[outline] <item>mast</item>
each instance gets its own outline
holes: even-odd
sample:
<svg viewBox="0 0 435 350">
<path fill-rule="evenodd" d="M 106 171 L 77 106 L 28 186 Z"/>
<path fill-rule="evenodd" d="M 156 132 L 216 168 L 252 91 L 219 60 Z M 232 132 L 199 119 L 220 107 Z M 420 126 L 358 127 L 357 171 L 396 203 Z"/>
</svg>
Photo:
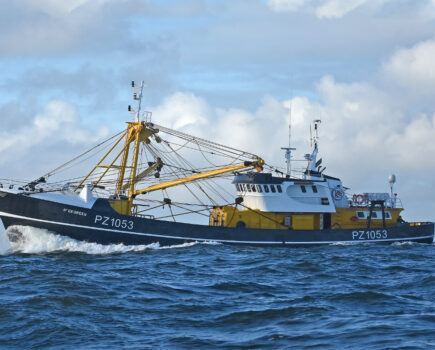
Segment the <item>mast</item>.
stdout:
<svg viewBox="0 0 435 350">
<path fill-rule="evenodd" d="M 259 171 L 263 170 L 264 161 L 257 156 L 251 155 L 257 159 L 254 161 L 246 161 L 242 164 L 235 164 L 204 172 L 197 172 L 193 175 L 165 182 L 142 189 L 138 190 L 135 189 L 136 183 L 155 171 L 160 171 L 164 164 L 162 160 L 158 157 L 152 162 L 148 162 L 149 167 L 138 173 L 139 152 L 141 143 L 150 144 L 152 139 L 159 144 L 163 140 L 157 135 L 160 131 L 158 127 L 151 122 L 151 112 L 141 112 L 141 104 L 144 84 L 142 80 L 139 93 L 133 92 L 133 99 L 138 102 L 136 110 L 133 110 L 129 104 L 128 111 L 135 115 L 134 121 L 127 122 L 127 127 L 120 137 L 110 149 L 77 186 L 74 191 L 77 191 L 91 175 L 99 175 L 98 179 L 92 182 L 91 192 L 96 187 L 105 176 L 109 170 L 114 169 L 118 170 L 118 177 L 115 188 L 114 195 L 110 197 L 110 205 L 119 213 L 125 215 L 132 215 L 135 206 L 133 202 L 136 196 L 161 189 L 165 189 L 173 186 L 216 176 L 222 174 L 251 167 Z M 95 171 L 100 168 L 105 170 L 100 174 L 95 174 Z M 115 148 L 119 147 L 124 138 L 125 143 L 120 150 Z M 130 169 L 128 180 L 126 174 L 126 169 Z M 109 156 L 111 153 L 115 157 L 110 161 Z M 120 164 L 116 166 L 116 162 L 121 159 Z M 131 86 L 135 89 L 134 81 Z M 145 120 L 140 120 L 143 115 Z M 132 150 L 130 150 L 132 144 L 134 145 Z M 103 165 L 103 161 L 107 161 Z"/>
<path fill-rule="evenodd" d="M 390 190 L 391 194 L 391 204 L 392 208 L 395 208 L 396 206 L 396 194 L 394 194 L 394 190 L 393 189 L 394 185 L 396 182 L 396 178 L 395 174 L 391 174 L 389 177 Z"/>
<path fill-rule="evenodd" d="M 134 92 L 133 97 L 133 99 L 138 101 L 138 104 L 135 117 L 135 121 L 138 122 L 140 121 L 140 119 L 141 105 L 143 94 L 144 81 L 142 80 L 139 88 L 140 90 L 139 95 L 138 97 L 136 92 Z M 133 80 L 132 83 L 132 88 L 135 89 L 135 84 Z"/>
<path fill-rule="evenodd" d="M 286 163 L 287 167 L 287 174 L 286 172 L 287 177 L 291 177 L 291 151 L 296 150 L 296 148 L 292 148 L 291 145 L 291 118 L 292 106 L 290 102 L 289 115 L 289 130 L 288 147 L 281 147 L 281 149 L 286 151 L 285 154 Z"/>
<path fill-rule="evenodd" d="M 311 125 L 310 128 L 310 133 L 311 135 L 310 140 L 313 145 L 314 143 L 314 147 L 313 150 L 311 154 L 307 154 L 306 153 L 305 158 L 308 162 L 307 171 L 306 169 L 305 175 L 310 175 L 311 172 L 315 173 L 320 172 L 321 174 L 320 168 L 321 162 L 322 164 L 322 158 L 317 161 L 318 147 L 319 136 L 318 135 L 318 127 L 321 122 L 321 120 L 317 119 L 313 121 L 314 127 L 314 134 L 311 134 Z"/>
<path fill-rule="evenodd" d="M 135 87 L 135 82 L 131 81 L 131 86 L 133 90 L 133 98 L 137 103 L 137 107 L 134 111 L 129 104 L 128 111 L 135 114 L 135 123 L 128 123 L 128 127 L 126 135 L 126 145 L 134 140 L 130 140 L 133 135 L 132 128 L 137 127 L 140 121 L 141 105 L 143 94 L 144 81 L 141 81 L 140 87 Z M 125 171 L 127 167 L 127 164 L 130 148 L 131 147 L 127 146 L 123 153 L 116 186 L 116 195 L 118 196 L 122 194 L 123 190 L 123 185 L 125 177 Z M 131 168 L 129 187 L 129 197 L 133 190 L 130 185 L 134 185 L 134 180 L 136 175 L 137 169 L 137 157 L 136 150 L 139 151 L 139 133 L 137 133 L 135 139 L 135 147 L 133 157 L 133 164 Z M 139 95 L 135 90 L 139 89 Z"/>
</svg>

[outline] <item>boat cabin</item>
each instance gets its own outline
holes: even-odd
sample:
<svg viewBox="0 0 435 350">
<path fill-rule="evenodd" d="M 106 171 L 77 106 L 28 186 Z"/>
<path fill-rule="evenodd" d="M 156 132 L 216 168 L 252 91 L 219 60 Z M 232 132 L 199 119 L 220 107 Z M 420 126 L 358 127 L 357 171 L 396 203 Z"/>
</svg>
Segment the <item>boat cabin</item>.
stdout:
<svg viewBox="0 0 435 350">
<path fill-rule="evenodd" d="M 396 225 L 403 209 L 395 195 L 386 193 L 365 193 L 350 197 L 345 193 L 348 189 L 344 187 L 341 180 L 332 176 L 324 175 L 320 165 L 321 161 L 316 160 L 318 149 L 316 136 L 312 153 L 305 156 L 308 164 L 302 178 L 293 178 L 289 169 L 287 175 L 282 177 L 274 176 L 270 173 L 259 173 L 253 172 L 235 175 L 233 182 L 237 193 L 239 206 L 222 206 L 214 208 L 210 216 L 209 225 L 216 226 L 276 229 L 315 230 L 323 229 L 382 228 Z M 286 158 L 289 163 L 290 157 L 286 152 Z M 292 148 L 286 147 L 287 152 Z"/>
</svg>

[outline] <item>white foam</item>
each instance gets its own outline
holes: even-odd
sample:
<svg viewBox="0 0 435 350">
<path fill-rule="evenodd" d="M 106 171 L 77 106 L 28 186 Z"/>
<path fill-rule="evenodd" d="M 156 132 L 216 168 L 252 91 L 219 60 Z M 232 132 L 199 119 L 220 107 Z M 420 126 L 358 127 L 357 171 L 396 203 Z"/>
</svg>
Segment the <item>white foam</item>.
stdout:
<svg viewBox="0 0 435 350">
<path fill-rule="evenodd" d="M 415 245 L 416 242 L 410 241 L 400 241 L 392 243 L 393 246 L 400 246 Z"/>
<path fill-rule="evenodd" d="M 4 229 L 3 225 L 0 219 L 0 254 L 4 254 L 8 252 L 11 248 L 11 246 L 8 238 Z"/>
<path fill-rule="evenodd" d="M 53 233 L 47 230 L 24 226 L 13 226 L 0 234 L 0 254 L 26 253 L 29 254 L 39 254 L 62 251 L 71 252 L 80 252 L 88 254 L 104 255 L 108 254 L 132 252 L 139 252 L 148 249 L 158 249 L 161 247 L 157 242 L 149 245 L 133 245 L 115 244 L 105 245 L 80 241 Z"/>
<path fill-rule="evenodd" d="M 335 246 L 347 246 L 354 245 L 359 242 L 333 242 L 335 243 L 331 243 L 330 245 Z"/>
</svg>

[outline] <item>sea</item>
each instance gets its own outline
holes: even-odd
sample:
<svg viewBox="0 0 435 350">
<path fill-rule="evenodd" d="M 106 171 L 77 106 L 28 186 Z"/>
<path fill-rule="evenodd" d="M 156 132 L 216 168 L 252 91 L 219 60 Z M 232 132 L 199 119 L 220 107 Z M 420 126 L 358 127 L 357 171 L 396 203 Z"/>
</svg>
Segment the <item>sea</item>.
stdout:
<svg viewBox="0 0 435 350">
<path fill-rule="evenodd" d="M 0 349 L 425 349 L 435 349 L 435 248 L 434 244 L 397 243 L 386 245 L 366 244 L 292 248 L 275 248 L 242 247 L 197 243 L 161 248 L 158 243 L 145 246 L 101 245 L 76 241 L 47 231 L 28 227 L 18 227 L 21 236 L 11 243 L 3 230 L 0 235 Z"/>
</svg>

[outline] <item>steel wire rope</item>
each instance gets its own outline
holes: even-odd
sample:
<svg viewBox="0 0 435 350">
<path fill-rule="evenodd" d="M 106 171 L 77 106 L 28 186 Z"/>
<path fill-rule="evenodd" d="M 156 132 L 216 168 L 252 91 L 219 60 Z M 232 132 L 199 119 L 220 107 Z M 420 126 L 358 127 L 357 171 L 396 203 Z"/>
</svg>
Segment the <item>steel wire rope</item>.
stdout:
<svg viewBox="0 0 435 350">
<path fill-rule="evenodd" d="M 192 183 L 194 184 L 193 185 L 199 188 L 200 191 L 204 193 L 207 198 L 212 202 L 216 204 L 217 204 L 213 198 L 209 196 L 207 192 L 201 187 L 197 181 L 196 181 Z M 177 153 L 174 152 L 174 155 L 178 157 L 180 161 L 184 162 L 188 167 L 193 168 L 191 164 L 183 157 Z M 167 146 L 171 149 L 173 148 L 169 145 Z M 186 183 L 185 185 L 187 185 Z"/>
<path fill-rule="evenodd" d="M 77 162 L 73 165 L 72 163 L 70 166 L 64 167 L 63 171 L 67 170 L 91 158 L 96 156 L 96 155 L 101 152 L 105 150 L 103 149 L 99 150 L 95 150 L 97 151 L 95 153 L 80 161 L 81 162 Z M 84 177 L 82 176 L 83 175 L 72 178 L 64 179 L 49 183 L 52 184 L 59 184 L 67 182 L 71 182 L 76 180 L 80 180 Z M 102 172 L 94 172 L 94 174 L 89 177 L 88 182 L 94 181 L 105 171 L 100 171 Z M 95 146 L 94 148 L 83 154 L 88 153 L 97 148 Z M 112 137 L 112 139 L 118 136 L 119 136 L 120 132 Z M 107 178 L 111 175 L 109 173 L 105 175 L 105 178 Z M 60 171 L 56 173 L 60 173 L 62 171 Z M 106 181 L 102 181 L 100 182 L 104 182 Z M 103 144 L 102 142 L 100 145 Z M 108 170 L 111 171 L 112 169 Z"/>
<path fill-rule="evenodd" d="M 82 176 L 77 176 L 77 177 L 66 179 L 61 180 L 54 182 L 49 183 L 52 184 L 58 184 L 65 183 L 65 181 L 70 182 L 75 181 L 73 180 L 78 180 L 82 179 Z M 102 172 L 96 172 L 92 175 L 89 178 L 89 180 L 95 179 L 95 180 L 105 171 L 100 171 Z"/>
<path fill-rule="evenodd" d="M 201 211 L 210 210 L 210 208 L 205 208 L 201 210 L 193 210 L 185 208 L 184 206 L 179 204 L 180 203 L 174 203 L 174 206 L 176 206 L 182 209 L 187 211 L 187 214 L 192 213 L 198 212 Z M 207 215 L 203 214 L 204 216 L 208 216 L 209 218 L 210 214 L 208 215 Z M 229 204 L 229 203 L 225 204 L 222 204 L 225 206 Z"/>
<path fill-rule="evenodd" d="M 206 217 L 210 216 L 202 213 L 200 212 L 204 211 L 208 209 L 202 209 L 200 210 L 188 212 L 177 213 L 175 214 L 163 216 L 157 217 L 154 219 L 158 220 L 171 217 L 175 220 L 175 216 L 179 216 L 191 214 L 196 214 L 201 215 Z"/>
<path fill-rule="evenodd" d="M 189 166 L 191 167 L 191 165 L 181 156 L 180 156 L 176 150 L 172 148 L 171 144 L 169 142 L 165 142 L 165 143 L 170 150 L 171 151 L 167 152 L 160 150 L 155 150 L 155 153 L 160 153 L 162 152 L 167 153 L 172 155 L 176 155 L 185 163 Z M 227 199 L 213 187 L 213 186 L 206 183 L 205 186 L 209 188 L 207 189 L 210 191 L 221 198 L 225 201 L 227 201 Z M 216 204 L 215 200 L 208 195 L 207 191 L 204 191 L 200 185 L 196 184 L 209 199 L 209 200 L 215 204 Z M 223 187 L 219 185 L 213 180 L 212 181 L 215 186 L 219 187 L 222 190 L 228 195 L 230 196 L 233 194 L 231 194 Z M 191 172 L 195 172 L 195 170 L 179 169 L 180 170 L 188 171 Z M 203 155 L 205 159 L 206 160 L 211 164 L 215 166 L 217 166 L 211 162 Z M 197 143 L 198 150 L 202 153 L 201 151 L 202 151 L 199 144 Z M 194 195 L 197 200 L 199 200 L 199 198 L 198 197 Z M 241 156 L 240 154 L 239 157 Z"/>
<path fill-rule="evenodd" d="M 215 167 L 219 167 L 218 166 L 214 164 L 206 157 L 205 156 L 203 151 L 198 143 L 196 143 L 198 150 L 206 161 Z M 241 155 L 238 155 L 240 156 L 233 158 L 233 161 L 227 165 L 231 165 L 234 164 L 239 158 L 240 160 Z M 210 154 L 214 154 L 213 152 Z"/>
<path fill-rule="evenodd" d="M 197 199 L 199 202 L 203 204 L 203 203 L 196 195 L 188 186 L 185 185 L 187 184 L 183 184 L 187 190 L 191 193 L 193 197 Z M 152 148 L 154 147 L 150 145 L 146 145 L 147 149 L 149 149 L 149 150 L 154 152 L 155 151 Z M 161 157 L 165 159 L 167 155 L 163 156 Z M 175 174 L 176 174 L 175 171 L 171 171 Z"/>
<path fill-rule="evenodd" d="M 227 195 L 232 196 L 224 187 L 216 183 L 213 178 L 216 178 L 214 177 L 212 178 L 204 179 L 202 180 L 206 180 L 204 182 L 200 181 L 202 185 L 207 187 L 209 191 L 213 193 L 225 201 L 229 200 L 226 198 L 218 191 L 211 185 L 206 182 L 211 182 L 216 186 L 214 187 L 218 187 L 225 192 L 226 192 Z M 175 152 L 178 156 L 182 158 L 188 165 L 190 165 L 182 156 Z M 210 197 L 209 198 L 210 202 L 211 200 L 214 204 L 218 204 L 215 200 Z M 169 145 L 168 146 L 169 148 L 173 148 Z"/>
<path fill-rule="evenodd" d="M 189 137 L 187 140 L 185 137 L 181 137 L 178 135 L 173 134 L 173 136 L 190 141 L 196 140 L 194 141 L 198 142 L 198 140 L 200 140 L 204 147 L 214 150 L 214 152 L 209 152 L 207 153 L 215 154 L 219 153 L 222 156 L 233 158 L 235 157 L 230 155 L 231 154 L 237 154 L 239 157 L 243 155 L 250 155 L 249 153 L 241 151 L 237 152 L 231 151 L 228 150 L 228 147 L 216 144 L 214 144 L 207 142 L 207 143 L 202 139 L 193 137 Z M 253 158 L 259 159 L 258 158 L 257 156 L 252 157 L 252 156 L 250 157 L 245 157 L 250 159 Z"/>
<path fill-rule="evenodd" d="M 285 225 L 265 215 L 260 212 L 258 212 L 251 208 L 247 206 L 240 203 L 239 205 L 240 205 L 245 208 L 251 211 L 256 214 L 265 218 L 281 226 L 286 227 Z"/>
<path fill-rule="evenodd" d="M 175 223 L 176 221 L 176 220 L 173 213 L 170 201 L 168 204 L 167 202 L 169 210 L 174 221 Z M 166 190 L 166 188 L 165 190 L 164 188 L 162 192 L 166 195 L 166 198 L 169 198 L 169 196 Z M 164 209 L 164 206 L 163 207 Z"/>
<path fill-rule="evenodd" d="M 177 152 L 184 148 L 185 147 L 187 147 L 185 146 L 191 142 L 192 141 L 187 140 L 185 144 L 184 145 L 180 145 L 176 144 L 176 145 L 181 146 L 175 151 Z M 164 140 L 162 138 L 162 142 L 167 143 L 171 143 L 170 141 Z M 173 151 L 165 151 L 161 150 L 160 152 L 165 153 L 169 153 Z"/>
<path fill-rule="evenodd" d="M 201 149 L 200 145 L 196 142 L 196 144 L 198 148 L 198 150 L 206 161 L 216 168 L 217 167 L 219 167 L 217 165 L 212 163 L 209 159 L 206 158 Z M 224 187 L 217 184 L 213 177 L 211 178 L 209 178 L 208 181 L 212 183 L 216 186 L 230 195 L 229 192 L 224 189 Z M 211 184 L 208 189 L 212 191 L 221 198 L 225 200 L 227 200 L 224 196 L 220 195 L 222 194 L 216 190 L 215 189 Z M 229 165 L 234 164 L 235 160 L 236 162 L 238 158 L 235 158 Z M 205 182 L 205 186 L 207 186 L 210 184 L 206 183 Z"/>
<path fill-rule="evenodd" d="M 62 172 L 66 172 L 65 171 L 77 166 L 77 165 L 82 163 L 94 157 L 98 154 L 106 150 L 104 148 L 99 150 L 96 149 L 94 153 L 83 159 L 73 164 L 71 164 L 68 166 L 66 166 L 61 170 L 55 173 L 58 174 Z M 118 135 L 120 134 L 116 135 L 114 136 L 120 136 Z M 92 151 L 91 149 L 90 151 Z"/>
<path fill-rule="evenodd" d="M 213 151 L 209 151 L 203 150 L 204 153 L 213 154 L 211 155 L 216 155 L 228 158 L 235 158 L 234 156 L 229 155 L 226 153 L 219 151 L 217 153 L 216 149 L 213 153 Z M 168 141 L 166 139 L 165 142 L 178 146 L 183 146 L 173 141 Z M 187 146 L 185 146 L 183 147 L 192 150 L 197 150 L 196 148 Z M 194 142 L 191 140 L 187 140 L 187 143 Z M 240 155 L 236 157 L 237 158 L 239 158 L 243 155 Z M 247 157 L 246 157 L 248 159 L 252 159 Z"/>
<path fill-rule="evenodd" d="M 210 145 L 209 147 L 213 146 L 222 149 L 227 150 L 228 153 L 234 153 L 238 154 L 240 153 L 251 156 L 249 157 L 258 159 L 258 156 L 249 152 L 248 152 L 231 147 L 227 146 L 211 141 L 198 137 L 197 137 L 184 133 L 168 128 L 161 126 L 157 124 L 153 124 L 153 126 L 156 126 L 159 130 L 172 135 L 177 136 L 181 138 L 188 138 L 195 139 L 205 144 L 206 145 Z"/>
<path fill-rule="evenodd" d="M 44 177 L 48 177 L 52 176 L 52 174 L 56 173 L 58 170 L 80 158 L 88 153 L 104 144 L 114 138 L 120 135 L 125 132 L 124 130 L 120 132 L 103 141 L 90 149 L 75 157 L 69 161 L 61 165 L 49 172 L 42 176 Z"/>
</svg>

